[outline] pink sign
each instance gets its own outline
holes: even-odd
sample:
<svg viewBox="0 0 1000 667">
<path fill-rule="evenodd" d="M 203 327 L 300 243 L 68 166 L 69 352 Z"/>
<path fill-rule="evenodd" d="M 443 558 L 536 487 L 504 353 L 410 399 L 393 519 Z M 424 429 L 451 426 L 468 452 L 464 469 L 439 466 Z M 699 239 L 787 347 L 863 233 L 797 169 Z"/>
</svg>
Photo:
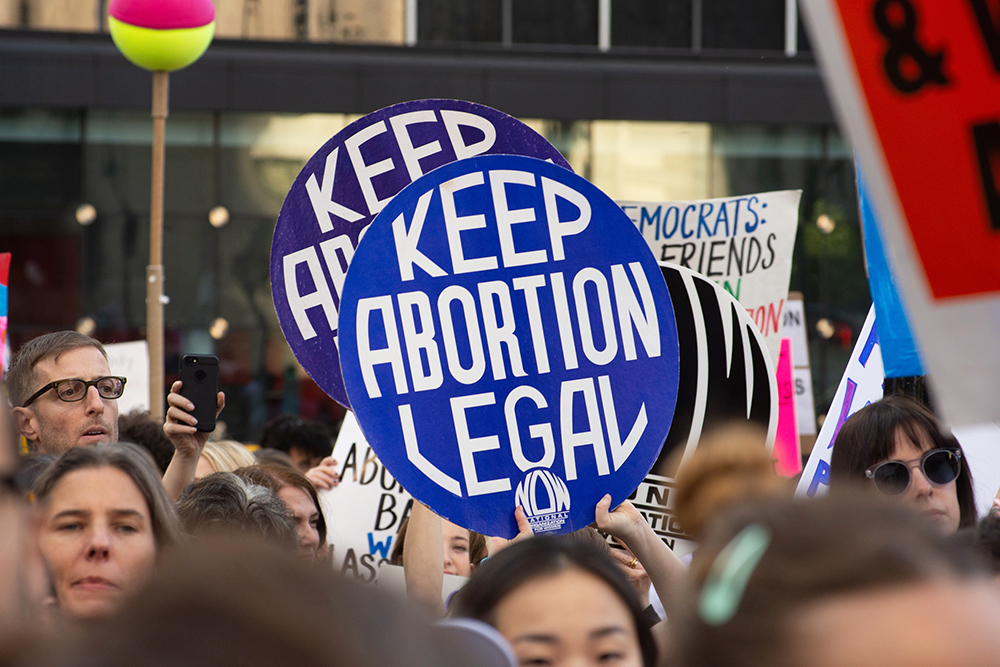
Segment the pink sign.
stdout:
<svg viewBox="0 0 1000 667">
<path fill-rule="evenodd" d="M 801 453 L 795 408 L 795 390 L 791 350 L 791 339 L 781 338 L 780 354 L 776 372 L 779 391 L 779 411 L 776 437 L 773 451 L 776 462 L 776 471 L 779 476 L 791 477 L 799 473 L 802 469 Z"/>
</svg>

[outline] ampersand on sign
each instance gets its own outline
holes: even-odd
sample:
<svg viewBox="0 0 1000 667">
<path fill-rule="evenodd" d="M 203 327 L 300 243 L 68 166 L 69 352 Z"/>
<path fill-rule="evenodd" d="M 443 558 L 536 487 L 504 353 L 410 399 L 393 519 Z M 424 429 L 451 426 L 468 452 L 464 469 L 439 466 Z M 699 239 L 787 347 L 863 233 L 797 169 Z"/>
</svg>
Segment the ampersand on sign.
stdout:
<svg viewBox="0 0 1000 667">
<path fill-rule="evenodd" d="M 892 85 L 901 92 L 909 94 L 917 92 L 928 82 L 944 85 L 950 82 L 942 70 L 944 51 L 930 53 L 924 49 L 916 39 L 917 13 L 909 0 L 877 0 L 873 7 L 874 19 L 879 32 L 887 38 L 889 47 L 884 57 L 884 69 Z M 916 65 L 916 70 L 906 65 Z"/>
</svg>

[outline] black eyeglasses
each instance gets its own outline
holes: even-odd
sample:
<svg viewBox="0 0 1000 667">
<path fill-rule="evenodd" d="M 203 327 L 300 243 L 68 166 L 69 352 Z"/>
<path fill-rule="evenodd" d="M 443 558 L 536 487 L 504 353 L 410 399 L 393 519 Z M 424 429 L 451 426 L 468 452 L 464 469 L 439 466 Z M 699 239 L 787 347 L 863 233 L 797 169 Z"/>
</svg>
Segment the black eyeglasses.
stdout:
<svg viewBox="0 0 1000 667">
<path fill-rule="evenodd" d="M 90 386 L 95 386 L 102 399 L 116 399 L 122 396 L 126 382 L 126 377 L 106 376 L 95 380 L 69 379 L 58 380 L 47 384 L 25 401 L 22 407 L 26 407 L 46 392 L 54 388 L 59 399 L 65 402 L 75 402 L 83 400 L 87 393 Z"/>
<path fill-rule="evenodd" d="M 933 485 L 943 486 L 956 480 L 961 471 L 961 450 L 940 448 L 926 451 L 919 460 L 919 466 L 925 478 Z M 914 462 L 886 461 L 866 470 L 866 475 L 880 492 L 886 495 L 892 496 L 904 494 L 911 484 L 912 476 L 910 469 Z"/>
</svg>

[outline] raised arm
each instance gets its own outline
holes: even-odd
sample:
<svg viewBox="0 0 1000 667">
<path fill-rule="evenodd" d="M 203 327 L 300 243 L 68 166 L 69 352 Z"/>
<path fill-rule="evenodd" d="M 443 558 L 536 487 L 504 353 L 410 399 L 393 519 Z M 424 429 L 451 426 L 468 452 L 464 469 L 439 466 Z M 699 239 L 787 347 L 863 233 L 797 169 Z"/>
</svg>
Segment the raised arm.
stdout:
<svg viewBox="0 0 1000 667">
<path fill-rule="evenodd" d="M 194 481 L 198 461 L 210 433 L 196 430 L 197 419 L 187 411 L 195 409 L 193 403 L 179 393 L 183 383 L 176 381 L 167 397 L 168 408 L 164 427 L 164 431 L 175 447 L 175 452 L 162 480 L 163 485 L 169 498 L 176 503 L 186 487 Z M 225 406 L 225 395 L 220 391 L 217 395 L 217 417 Z"/>
<path fill-rule="evenodd" d="M 426 506 L 418 501 L 414 501 L 406 530 L 403 551 L 403 566 L 408 598 L 416 604 L 435 613 L 439 618 L 445 615 L 445 606 L 441 595 L 444 576 L 444 556 L 441 518 Z"/>
<path fill-rule="evenodd" d="M 596 507 L 596 520 L 598 528 L 617 538 L 628 547 L 645 570 L 661 599 L 669 607 L 668 601 L 680 590 L 687 573 L 687 568 L 674 553 L 655 533 L 636 508 L 627 499 L 613 511 L 609 511 L 611 500 L 610 495 L 605 495 Z"/>
</svg>

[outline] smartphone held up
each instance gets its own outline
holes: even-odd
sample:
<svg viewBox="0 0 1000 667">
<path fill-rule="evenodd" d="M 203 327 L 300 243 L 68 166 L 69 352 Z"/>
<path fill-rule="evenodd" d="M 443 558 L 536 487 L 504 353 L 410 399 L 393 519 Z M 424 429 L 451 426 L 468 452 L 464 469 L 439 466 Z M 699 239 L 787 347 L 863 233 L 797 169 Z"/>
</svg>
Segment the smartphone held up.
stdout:
<svg viewBox="0 0 1000 667">
<path fill-rule="evenodd" d="M 219 372 L 219 362 L 217 357 L 213 355 L 201 355 L 187 354 L 182 356 L 180 368 L 180 379 L 182 383 L 180 394 L 189 400 L 194 404 L 194 409 L 190 413 L 197 419 L 196 430 L 204 432 L 214 431 L 216 424 L 217 400 Z"/>
</svg>

